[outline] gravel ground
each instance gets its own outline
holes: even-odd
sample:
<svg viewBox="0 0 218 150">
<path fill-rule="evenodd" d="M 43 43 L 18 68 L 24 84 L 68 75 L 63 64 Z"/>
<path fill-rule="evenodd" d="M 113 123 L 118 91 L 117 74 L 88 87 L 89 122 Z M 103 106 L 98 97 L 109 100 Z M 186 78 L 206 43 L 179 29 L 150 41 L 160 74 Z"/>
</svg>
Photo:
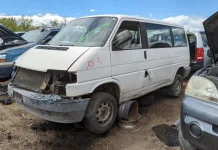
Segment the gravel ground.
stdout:
<svg viewBox="0 0 218 150">
<path fill-rule="evenodd" d="M 162 124 L 166 124 L 170 125 L 179 118 L 180 109 L 181 101 L 183 97 L 183 93 L 180 98 L 174 99 L 170 98 L 164 95 L 159 92 L 155 93 L 155 102 L 152 106 L 146 107 L 142 107 L 138 110 L 142 117 L 140 121 L 140 127 L 137 131 L 131 132 L 125 131 L 119 128 L 116 123 L 109 133 L 102 135 L 98 135 L 91 133 L 84 128 L 81 124 L 59 124 L 45 121 L 41 119 L 35 117 L 27 113 L 22 110 L 14 103 L 11 105 L 4 105 L 0 104 L 0 150 L 16 150 L 23 149 L 32 150 L 30 149 L 40 150 L 111 150 L 179 150 L 179 147 L 167 147 L 157 138 L 152 130 L 152 127 L 158 125 Z"/>
</svg>

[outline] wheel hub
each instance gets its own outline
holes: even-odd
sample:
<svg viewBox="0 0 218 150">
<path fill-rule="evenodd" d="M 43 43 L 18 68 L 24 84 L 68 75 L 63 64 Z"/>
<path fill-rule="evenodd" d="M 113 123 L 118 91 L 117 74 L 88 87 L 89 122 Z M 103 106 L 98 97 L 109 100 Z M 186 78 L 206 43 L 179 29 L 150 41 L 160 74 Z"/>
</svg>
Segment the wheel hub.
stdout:
<svg viewBox="0 0 218 150">
<path fill-rule="evenodd" d="M 96 112 L 96 119 L 98 124 L 102 124 L 107 123 L 110 118 L 110 117 L 112 113 L 112 106 L 108 103 L 101 103 Z"/>
<path fill-rule="evenodd" d="M 175 84 L 175 90 L 176 92 L 180 92 L 181 88 L 181 85 L 179 80 L 177 80 Z"/>
</svg>

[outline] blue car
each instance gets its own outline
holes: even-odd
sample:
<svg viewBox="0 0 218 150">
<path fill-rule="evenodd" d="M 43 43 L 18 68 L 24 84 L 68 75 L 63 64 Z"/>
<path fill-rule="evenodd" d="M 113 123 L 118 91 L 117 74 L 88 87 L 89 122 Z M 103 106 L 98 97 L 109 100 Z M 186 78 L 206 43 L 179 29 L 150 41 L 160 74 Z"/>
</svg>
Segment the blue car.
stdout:
<svg viewBox="0 0 218 150">
<path fill-rule="evenodd" d="M 0 81 L 4 81 L 9 79 L 11 77 L 12 69 L 15 60 L 26 51 L 31 48 L 37 45 L 44 45 L 48 43 L 60 30 L 61 29 L 48 28 L 33 30 L 27 32 L 20 37 L 13 32 L 6 28 L 2 25 L 0 25 Z"/>
</svg>

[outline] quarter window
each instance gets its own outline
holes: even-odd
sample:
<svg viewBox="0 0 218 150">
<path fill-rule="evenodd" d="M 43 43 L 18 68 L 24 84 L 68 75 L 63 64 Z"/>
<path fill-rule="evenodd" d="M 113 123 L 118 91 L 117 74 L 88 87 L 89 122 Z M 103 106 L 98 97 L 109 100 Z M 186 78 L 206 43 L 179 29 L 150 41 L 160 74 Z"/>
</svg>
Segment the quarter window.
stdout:
<svg viewBox="0 0 218 150">
<path fill-rule="evenodd" d="M 187 46 L 187 42 L 185 33 L 184 29 L 175 27 L 172 27 L 172 30 L 174 42 L 174 46 L 177 47 L 186 47 Z"/>
<path fill-rule="evenodd" d="M 118 46 L 116 46 L 113 44 L 113 50 L 127 50 L 140 49 L 142 48 L 140 32 L 140 27 L 138 22 L 124 21 L 120 26 L 116 34 L 117 35 L 122 32 L 129 32 L 131 36 L 131 38 L 129 38 L 129 40 L 124 43 L 123 43 Z M 117 40 L 116 37 L 113 41 L 113 43 L 116 42 L 115 40 Z"/>
<path fill-rule="evenodd" d="M 172 41 L 171 37 L 170 28 L 168 26 L 156 24 L 146 23 L 145 26 L 146 24 L 146 29 L 148 40 L 148 47 L 151 48 L 161 48 L 172 47 Z"/>
</svg>

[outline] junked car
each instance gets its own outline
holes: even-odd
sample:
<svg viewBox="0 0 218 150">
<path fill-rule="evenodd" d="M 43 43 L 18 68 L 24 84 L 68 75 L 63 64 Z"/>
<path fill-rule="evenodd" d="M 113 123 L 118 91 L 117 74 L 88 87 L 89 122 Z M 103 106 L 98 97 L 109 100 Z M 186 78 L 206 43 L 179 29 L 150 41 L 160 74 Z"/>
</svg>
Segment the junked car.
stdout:
<svg viewBox="0 0 218 150">
<path fill-rule="evenodd" d="M 16 60 L 17 71 L 8 85 L 8 94 L 26 111 L 46 120 L 63 123 L 73 123 L 83 121 L 86 127 L 91 131 L 95 133 L 103 133 L 109 130 L 112 126 L 117 116 L 119 105 L 124 103 L 132 99 L 145 95 L 158 89 L 164 87 L 168 87 L 168 94 L 173 97 L 178 97 L 182 89 L 183 79 L 190 73 L 190 57 L 188 41 L 183 27 L 158 21 L 148 20 L 138 17 L 119 15 L 102 15 L 81 18 L 73 20 L 65 27 L 46 45 L 40 45 L 30 49 Z M 178 42 L 173 39 L 178 36 L 182 36 Z M 166 38 L 160 38 L 163 32 Z M 157 35 L 159 38 L 152 38 Z"/>
<path fill-rule="evenodd" d="M 204 24 L 205 32 L 207 36 L 208 42 L 210 49 L 208 52 L 208 56 L 213 58 L 213 62 L 212 62 L 207 66 L 198 71 L 192 76 L 187 85 L 184 98 L 182 103 L 181 114 L 181 126 L 179 135 L 181 148 L 183 150 L 194 150 L 198 149 L 211 150 L 218 150 L 217 136 L 218 138 L 218 77 L 218 68 L 217 64 L 218 58 L 217 60 L 218 48 L 218 12 L 217 12 L 206 20 L 203 24 Z"/>
<path fill-rule="evenodd" d="M 191 59 L 190 66 L 191 64 L 192 71 L 196 71 L 211 63 L 211 58 L 207 56 L 207 51 L 209 50 L 208 43 L 205 31 L 198 31 L 194 32 L 188 32 L 187 35 L 189 43 Z"/>
<path fill-rule="evenodd" d="M 28 43 L 26 40 L 21 37 L 17 35 L 12 31 L 8 29 L 4 26 L 1 23 L 0 25 L 0 52 L 5 52 L 7 50 L 16 50 L 25 45 Z M 3 79 L 9 77 L 8 72 L 11 72 L 13 64 L 14 63 L 7 60 L 10 58 L 6 58 L 6 57 L 5 53 L 1 53 L 0 56 L 0 79 Z"/>
<path fill-rule="evenodd" d="M 11 32 L 11 34 L 10 38 L 7 38 L 7 40 L 11 40 L 9 45 L 8 43 L 6 48 L 5 43 L 4 41 L 1 46 L 2 47 L 0 53 L 0 80 L 5 81 L 3 80 L 7 80 L 11 77 L 12 69 L 14 62 L 17 58 L 29 49 L 39 44 L 46 44 L 58 33 L 60 29 L 47 28 L 43 28 L 43 29 L 32 30 L 27 32 L 23 35 L 21 37 Z M 19 41 L 22 41 L 21 44 L 12 47 L 11 45 L 17 44 L 17 40 L 20 43 Z M 5 37 L 4 40 L 6 40 Z"/>
</svg>

